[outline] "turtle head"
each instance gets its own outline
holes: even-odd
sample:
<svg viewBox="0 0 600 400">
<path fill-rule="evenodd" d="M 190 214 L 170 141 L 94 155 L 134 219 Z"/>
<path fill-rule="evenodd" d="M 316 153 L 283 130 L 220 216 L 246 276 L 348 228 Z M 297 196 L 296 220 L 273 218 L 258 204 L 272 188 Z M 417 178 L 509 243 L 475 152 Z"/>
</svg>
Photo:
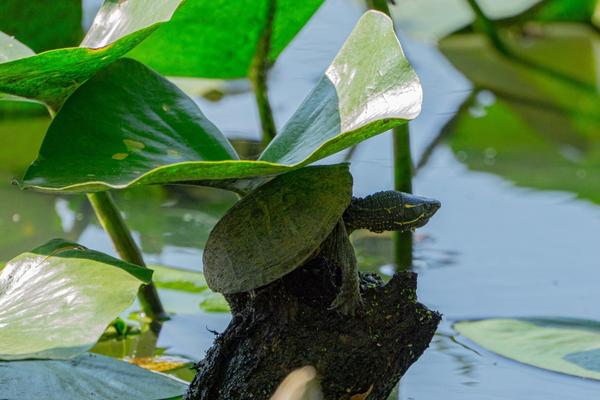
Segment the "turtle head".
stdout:
<svg viewBox="0 0 600 400">
<path fill-rule="evenodd" d="M 350 231 L 357 229 L 367 229 L 374 232 L 393 231 L 405 232 L 424 226 L 440 207 L 441 203 L 437 200 L 396 191 L 382 191 L 363 198 L 354 198 L 344 214 L 344 221 Z"/>
<path fill-rule="evenodd" d="M 402 197 L 403 214 L 399 213 L 400 218 L 396 222 L 398 229 L 393 229 L 396 231 L 409 231 L 423 226 L 427 224 L 429 220 L 437 211 L 441 206 L 440 201 L 425 197 L 404 193 L 400 193 Z"/>
</svg>

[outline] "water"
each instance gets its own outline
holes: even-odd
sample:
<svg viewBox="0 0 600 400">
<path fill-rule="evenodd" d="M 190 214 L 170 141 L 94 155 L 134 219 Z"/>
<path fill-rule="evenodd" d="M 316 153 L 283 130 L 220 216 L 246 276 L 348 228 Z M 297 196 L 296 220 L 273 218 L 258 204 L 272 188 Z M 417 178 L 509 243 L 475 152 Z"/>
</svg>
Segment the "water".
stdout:
<svg viewBox="0 0 600 400">
<path fill-rule="evenodd" d="M 473 318 L 533 316 L 564 316 L 600 320 L 597 305 L 600 301 L 597 235 L 600 230 L 600 208 L 593 193 L 588 193 L 600 169 L 593 157 L 600 132 L 599 125 L 588 124 L 583 146 L 574 140 L 539 135 L 523 144 L 524 148 L 539 141 L 558 151 L 556 158 L 542 158 L 542 152 L 529 152 L 529 164 L 485 139 L 494 126 L 481 129 L 483 148 L 475 148 L 461 138 L 464 131 L 449 132 L 430 153 L 430 147 L 473 90 L 470 82 L 452 67 L 435 48 L 403 37 L 405 49 L 423 82 L 425 99 L 422 116 L 411 125 L 412 145 L 416 161 L 428 155 L 414 182 L 415 192 L 442 200 L 443 207 L 427 226 L 416 233 L 415 269 L 419 274 L 419 300 L 444 314 L 443 322 L 429 350 L 408 372 L 400 384 L 399 397 L 404 400 L 471 399 L 590 399 L 600 388 L 599 383 L 545 371 L 513 362 L 471 345 L 452 330 L 452 321 Z M 0 205 L 0 263 L 53 237 L 65 237 L 97 250 L 115 253 L 81 196 L 58 197 L 20 192 L 8 182 L 23 173 L 42 137 L 47 121 L 44 117 L 3 117 L 0 123 Z M 236 198 L 217 189 L 186 189 L 150 187 L 117 194 L 117 201 L 122 207 L 148 262 L 201 271 L 202 246 L 211 227 Z M 286 121 L 322 73 L 362 12 L 359 2 L 329 0 L 281 58 L 272 72 L 271 95 L 278 125 Z M 165 326 L 156 345 L 171 354 L 197 360 L 211 344 L 215 335 L 209 331 L 223 331 L 230 316 L 200 311 L 198 295 L 161 290 L 166 309 L 177 313 Z M 392 187 L 391 137 L 387 133 L 360 145 L 353 158 L 352 171 L 355 178 L 355 194 L 362 195 Z M 231 138 L 257 139 L 258 121 L 251 96 L 243 91 L 214 102 L 204 99 L 198 101 L 205 114 Z M 390 238 L 359 233 L 355 240 L 364 269 L 391 274 Z M 480 105 L 470 109 L 474 121 L 479 123 L 499 100 L 485 92 L 477 96 Z M 570 179 L 539 183 L 545 169 L 551 170 L 560 167 Z"/>
</svg>

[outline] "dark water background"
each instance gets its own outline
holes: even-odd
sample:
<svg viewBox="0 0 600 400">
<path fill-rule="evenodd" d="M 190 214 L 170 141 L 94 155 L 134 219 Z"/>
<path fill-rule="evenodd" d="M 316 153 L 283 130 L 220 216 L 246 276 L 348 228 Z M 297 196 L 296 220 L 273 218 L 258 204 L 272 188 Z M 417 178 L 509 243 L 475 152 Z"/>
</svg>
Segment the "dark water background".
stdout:
<svg viewBox="0 0 600 400">
<path fill-rule="evenodd" d="M 527 131 L 508 118 L 492 119 L 506 103 L 491 91 L 476 88 L 433 46 L 403 34 L 402 43 L 422 81 L 425 97 L 422 115 L 410 127 L 415 161 L 425 160 L 414 181 L 415 192 L 442 200 L 443 207 L 435 218 L 416 234 L 415 271 L 419 273 L 419 300 L 444 314 L 444 321 L 429 350 L 403 379 L 397 397 L 404 400 L 565 399 L 590 399 L 598 397 L 600 384 L 528 367 L 470 347 L 452 331 L 452 321 L 486 317 L 559 316 L 599 320 L 600 251 L 600 150 L 594 145 L 600 141 L 599 120 L 576 120 L 583 136 L 553 136 L 553 126 L 534 125 Z M 25 193 L 10 185 L 10 179 L 21 174 L 33 158 L 49 120 L 45 117 L 2 116 L 0 126 L 0 261 L 5 261 L 54 237 L 65 237 L 92 248 L 113 254 L 112 246 L 82 198 Z M 199 271 L 202 267 L 202 247 L 213 224 L 236 199 L 229 194 L 215 190 L 149 187 L 116 194 L 148 262 Z M 347 0 L 329 0 L 281 57 L 271 74 L 271 95 L 277 124 L 281 127 L 316 82 L 364 10 L 360 3 Z M 168 353 L 199 360 L 214 338 L 210 330 L 222 331 L 230 319 L 227 313 L 206 313 L 199 308 L 200 295 L 160 290 L 167 309 L 177 314 L 163 329 L 157 344 Z M 258 122 L 253 99 L 241 81 L 227 87 L 233 92 L 216 102 L 198 98 L 201 109 L 228 137 L 249 141 L 257 139 Z M 359 146 L 351 162 L 357 196 L 392 187 L 391 136 L 385 133 Z M 389 237 L 360 233 L 354 239 L 363 269 L 389 274 L 393 272 Z M 596 75 L 591 78 L 599 86 L 600 46 L 597 36 L 591 39 L 590 55 Z M 460 122 L 447 126 L 454 117 Z M 569 99 L 577 109 L 577 98 Z"/>
</svg>

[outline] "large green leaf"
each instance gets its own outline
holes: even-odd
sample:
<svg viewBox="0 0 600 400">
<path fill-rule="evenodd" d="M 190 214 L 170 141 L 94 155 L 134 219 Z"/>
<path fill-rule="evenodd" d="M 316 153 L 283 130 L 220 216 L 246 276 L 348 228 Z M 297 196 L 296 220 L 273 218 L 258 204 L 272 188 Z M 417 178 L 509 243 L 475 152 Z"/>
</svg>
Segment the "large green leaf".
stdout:
<svg viewBox="0 0 600 400">
<path fill-rule="evenodd" d="M 0 53 L 0 60 L 5 60 L 0 66 L 0 93 L 46 103 L 52 110 L 58 110 L 66 98 L 82 83 L 102 68 L 111 63 L 129 51 L 156 30 L 163 22 L 168 20 L 182 0 L 161 1 L 159 6 L 152 0 L 136 0 L 124 1 L 108 0 L 105 4 L 83 42 L 81 47 L 75 47 L 52 50 L 28 57 L 8 61 L 9 53 Z M 145 14 L 143 9 L 152 9 L 153 13 Z M 6 47 L 0 45 L 0 52 Z"/>
<path fill-rule="evenodd" d="M 149 65 L 164 74 L 172 76 L 219 78 L 237 78 L 246 77 L 267 22 L 268 3 L 274 1 L 276 5 L 269 59 L 272 63 L 321 5 L 324 0 L 235 0 L 187 0 L 174 16 L 172 22 L 160 28 L 130 54 L 131 56 Z"/>
<path fill-rule="evenodd" d="M 545 318 L 532 318 L 530 319 L 496 319 L 460 322 L 454 325 L 457 331 L 481 346 L 501 355 L 533 366 L 572 375 L 600 380 L 600 323 L 591 321 L 562 318 L 557 319 Z"/>
<path fill-rule="evenodd" d="M 32 358 L 51 358 L 62 359 L 72 357 L 89 349 L 96 341 L 110 321 L 133 302 L 141 283 L 150 281 L 152 272 L 148 270 L 62 240 L 54 240 L 30 252 L 17 256 L 4 267 L 0 274 L 0 359 L 9 360 Z"/>
<path fill-rule="evenodd" d="M 37 159 L 27 172 L 23 181 L 23 187 L 49 191 L 94 191 L 145 184 L 249 178 L 278 174 L 307 165 L 416 117 L 420 111 L 422 96 L 419 80 L 404 56 L 390 19 L 382 13 L 368 12 L 363 16 L 320 82 L 277 137 L 257 161 L 236 160 L 234 152 L 225 142 L 222 136 L 183 93 L 168 81 L 135 62 L 122 60 L 110 66 L 84 84 L 68 100 L 50 127 Z"/>
<path fill-rule="evenodd" d="M 37 52 L 57 48 L 77 45 L 83 36 L 82 25 L 82 0 L 41 1 L 4 0 L 0 1 L 0 30 L 14 37 L 18 40 L 25 43 Z"/>
<path fill-rule="evenodd" d="M 152 372 L 126 362 L 95 354 L 86 353 L 70 360 L 31 360 L 0 362 L 0 385 L 3 399 L 16 400 L 28 399 L 71 400 L 103 399 L 112 400 L 154 400 L 178 398 L 184 394 L 187 388 L 186 384 L 162 374 Z"/>
</svg>

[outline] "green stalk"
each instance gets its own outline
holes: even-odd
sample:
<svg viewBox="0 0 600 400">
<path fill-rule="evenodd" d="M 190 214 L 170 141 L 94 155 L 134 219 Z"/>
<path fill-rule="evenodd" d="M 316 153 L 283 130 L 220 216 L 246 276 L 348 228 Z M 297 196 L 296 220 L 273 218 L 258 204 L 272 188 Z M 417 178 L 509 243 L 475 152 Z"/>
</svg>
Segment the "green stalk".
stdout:
<svg viewBox="0 0 600 400">
<path fill-rule="evenodd" d="M 120 257 L 126 261 L 144 267 L 146 266 L 141 253 L 132 236 L 123 218 L 115 204 L 109 192 L 99 192 L 86 194 L 92 206 L 100 223 L 111 239 Z M 143 312 L 154 321 L 169 319 L 164 310 L 154 283 L 141 285 L 138 294 L 138 298 L 141 304 Z"/>
<path fill-rule="evenodd" d="M 496 49 L 501 53 L 506 56 L 510 56 L 511 53 L 501 38 L 497 30 L 496 25 L 492 20 L 488 18 L 481 8 L 476 0 L 467 0 L 471 8 L 475 14 L 477 20 L 481 25 L 485 33 L 488 37 Z"/>
<path fill-rule="evenodd" d="M 259 40 L 249 73 L 249 78 L 254 92 L 260 119 L 262 131 L 262 142 L 265 148 L 276 135 L 276 129 L 273 114 L 268 95 L 268 88 L 267 83 L 269 64 L 269 60 L 268 56 L 270 51 L 273 23 L 276 7 L 276 0 L 271 0 L 267 2 L 267 11 L 265 27 Z"/>
<path fill-rule="evenodd" d="M 393 129 L 392 133 L 393 143 L 394 173 L 394 189 L 400 191 L 408 193 L 412 193 L 412 176 L 413 172 L 412 159 L 410 147 L 409 125 L 407 123 Z M 407 270 L 412 267 L 413 255 L 413 236 L 411 232 L 400 233 L 394 231 L 393 236 L 394 261 L 398 270 Z M 382 12 L 389 16 L 391 16 L 387 0 L 367 0 L 367 4 L 369 8 Z"/>
<path fill-rule="evenodd" d="M 412 193 L 412 181 L 413 171 L 412 158 L 410 148 L 410 142 L 409 125 L 407 123 L 393 129 L 392 133 L 393 137 L 394 177 L 394 189 L 406 193 Z M 412 232 L 393 232 L 392 236 L 394 245 L 394 258 L 397 268 L 401 270 L 407 270 L 412 267 L 413 257 L 413 237 Z"/>
</svg>

